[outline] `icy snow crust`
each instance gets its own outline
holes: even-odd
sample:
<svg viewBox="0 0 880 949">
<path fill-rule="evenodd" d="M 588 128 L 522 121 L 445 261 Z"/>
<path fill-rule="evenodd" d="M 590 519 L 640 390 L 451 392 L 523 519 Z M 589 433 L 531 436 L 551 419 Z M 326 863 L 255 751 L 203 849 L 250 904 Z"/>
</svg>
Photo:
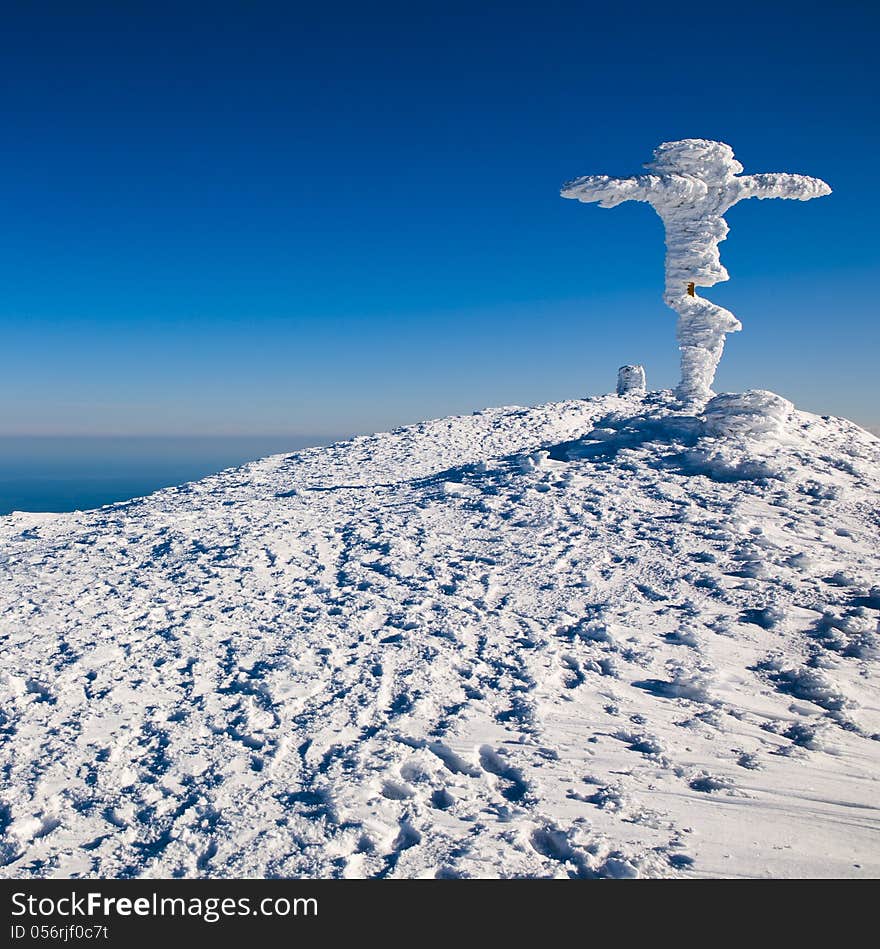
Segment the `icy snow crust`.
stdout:
<svg viewBox="0 0 880 949">
<path fill-rule="evenodd" d="M 644 166 L 654 173 L 628 178 L 595 175 L 578 178 L 562 187 L 561 196 L 610 208 L 630 200 L 649 202 L 664 222 L 666 234 L 666 282 L 664 300 L 678 315 L 677 335 L 681 351 L 681 381 L 678 392 L 685 401 L 704 402 L 712 395 L 711 387 L 727 334 L 741 329 L 741 324 L 731 312 L 687 290 L 690 283 L 707 288 L 730 278 L 720 261 L 718 245 L 730 232 L 723 215 L 734 205 L 745 198 L 782 198 L 806 201 L 832 192 L 826 182 L 811 177 L 781 173 L 741 176 L 744 167 L 734 158 L 733 150 L 725 143 L 696 138 L 660 144 L 654 153 L 654 160 Z"/>
<path fill-rule="evenodd" d="M 718 397 L 700 416 L 682 413 L 670 392 L 486 411 L 261 461 L 140 500 L 75 515 L 3 517 L 0 838 L 0 873 L 6 876 L 602 877 L 653 876 L 877 876 L 880 872 L 880 698 L 877 679 L 880 441 L 846 421 L 806 415 L 770 392 Z"/>
</svg>

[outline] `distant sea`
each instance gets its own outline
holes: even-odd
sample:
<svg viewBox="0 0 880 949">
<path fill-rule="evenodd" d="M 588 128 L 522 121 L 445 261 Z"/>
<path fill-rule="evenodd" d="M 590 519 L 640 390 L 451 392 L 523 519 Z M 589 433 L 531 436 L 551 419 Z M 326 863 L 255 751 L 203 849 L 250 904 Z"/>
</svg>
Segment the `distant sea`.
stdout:
<svg viewBox="0 0 880 949">
<path fill-rule="evenodd" d="M 273 454 L 291 452 L 301 448 L 332 443 L 338 436 L 98 437 L 0 436 L 0 516 L 15 511 L 42 512 L 64 512 L 88 509 L 149 494 L 159 489 L 199 479 L 221 470 Z"/>
</svg>

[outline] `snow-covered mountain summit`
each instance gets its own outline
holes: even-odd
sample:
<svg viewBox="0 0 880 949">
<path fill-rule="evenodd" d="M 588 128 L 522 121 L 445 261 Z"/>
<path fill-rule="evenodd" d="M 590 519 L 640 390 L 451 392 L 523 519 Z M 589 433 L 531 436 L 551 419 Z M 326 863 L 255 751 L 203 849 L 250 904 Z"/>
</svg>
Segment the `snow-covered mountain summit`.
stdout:
<svg viewBox="0 0 880 949">
<path fill-rule="evenodd" d="M 393 876 L 880 875 L 880 697 L 878 679 L 880 441 L 847 421 L 804 414 L 771 393 L 719 396 L 699 415 L 684 414 L 668 392 L 489 410 L 264 460 L 139 500 L 73 515 L 11 515 L 0 520 L 3 545 L 0 696 L 0 873 L 7 876 Z"/>
</svg>

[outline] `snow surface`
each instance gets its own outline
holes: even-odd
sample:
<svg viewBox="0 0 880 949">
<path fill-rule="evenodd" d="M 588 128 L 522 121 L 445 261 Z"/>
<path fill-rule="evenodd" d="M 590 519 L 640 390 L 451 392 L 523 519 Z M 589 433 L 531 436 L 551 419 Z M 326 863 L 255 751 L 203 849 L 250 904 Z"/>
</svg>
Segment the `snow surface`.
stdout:
<svg viewBox="0 0 880 949">
<path fill-rule="evenodd" d="M 2 518 L 0 872 L 6 876 L 554 877 L 880 875 L 880 697 L 877 680 L 880 441 L 847 421 L 804 414 L 771 392 L 721 396 L 693 416 L 666 392 L 490 410 L 264 460 L 139 500 L 77 514 Z"/>
<path fill-rule="evenodd" d="M 678 314 L 677 335 L 681 351 L 681 381 L 677 391 L 684 400 L 703 403 L 713 395 L 711 388 L 727 334 L 742 329 L 739 321 L 730 311 L 688 291 L 688 284 L 707 288 L 730 278 L 721 262 L 718 247 L 730 231 L 723 215 L 739 201 L 748 198 L 784 198 L 804 201 L 830 194 L 832 189 L 822 180 L 806 176 L 778 173 L 741 176 L 744 167 L 735 159 L 733 149 L 725 143 L 698 139 L 662 143 L 654 152 L 654 160 L 644 166 L 655 173 L 627 178 L 594 175 L 577 178 L 563 186 L 561 196 L 610 208 L 630 200 L 649 202 L 664 222 L 666 236 L 666 281 L 664 302 Z"/>
</svg>

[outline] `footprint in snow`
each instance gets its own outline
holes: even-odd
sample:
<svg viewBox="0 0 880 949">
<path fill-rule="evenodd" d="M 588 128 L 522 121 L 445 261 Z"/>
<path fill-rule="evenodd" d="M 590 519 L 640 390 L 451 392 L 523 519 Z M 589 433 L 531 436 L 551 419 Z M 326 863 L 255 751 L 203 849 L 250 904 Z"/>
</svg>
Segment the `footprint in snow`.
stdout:
<svg viewBox="0 0 880 949">
<path fill-rule="evenodd" d="M 521 770 L 512 766 L 504 757 L 488 745 L 483 745 L 479 751 L 480 763 L 484 770 L 494 775 L 500 779 L 500 794 L 511 803 L 519 802 L 525 798 L 529 790 L 529 784 L 524 780 Z"/>
<path fill-rule="evenodd" d="M 415 794 L 414 789 L 404 783 L 387 779 L 382 782 L 381 793 L 386 799 L 400 801 L 412 798 Z"/>
<path fill-rule="evenodd" d="M 704 793 L 716 793 L 723 792 L 736 795 L 743 793 L 738 791 L 730 780 L 722 777 L 712 775 L 707 772 L 700 772 L 692 777 L 688 783 L 689 787 L 693 790 Z"/>
</svg>

